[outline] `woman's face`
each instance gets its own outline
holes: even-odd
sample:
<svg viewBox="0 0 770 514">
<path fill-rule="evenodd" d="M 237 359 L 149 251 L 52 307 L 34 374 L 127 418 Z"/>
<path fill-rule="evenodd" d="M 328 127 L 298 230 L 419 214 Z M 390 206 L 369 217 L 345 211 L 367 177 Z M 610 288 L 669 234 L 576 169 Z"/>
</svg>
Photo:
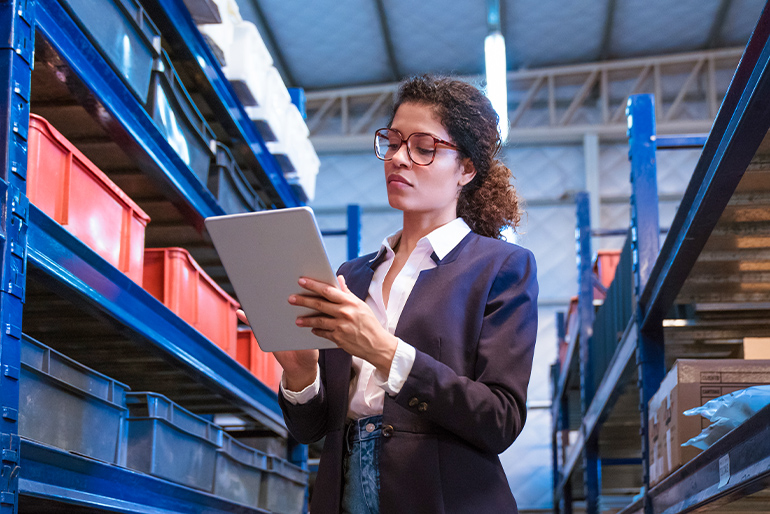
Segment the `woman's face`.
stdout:
<svg viewBox="0 0 770 514">
<path fill-rule="evenodd" d="M 457 201 L 461 188 L 471 180 L 475 174 L 468 158 L 460 158 L 458 151 L 439 144 L 433 162 L 425 166 L 415 165 L 408 156 L 406 144 L 403 144 L 391 160 L 384 162 L 384 166 L 389 204 L 394 208 L 409 213 L 428 215 L 440 222 L 445 223 L 455 218 Z M 440 139 L 454 143 L 430 106 L 413 103 L 404 103 L 398 109 L 391 124 L 391 128 L 399 131 L 405 140 L 412 134 L 417 132 L 428 133 Z"/>
</svg>

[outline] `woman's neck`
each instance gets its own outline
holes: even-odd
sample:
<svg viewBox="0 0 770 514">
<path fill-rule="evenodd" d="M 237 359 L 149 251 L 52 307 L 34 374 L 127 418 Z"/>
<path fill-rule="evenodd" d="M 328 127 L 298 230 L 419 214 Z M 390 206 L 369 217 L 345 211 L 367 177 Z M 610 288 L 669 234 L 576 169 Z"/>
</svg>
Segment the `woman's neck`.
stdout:
<svg viewBox="0 0 770 514">
<path fill-rule="evenodd" d="M 405 252 L 407 256 L 413 251 L 420 239 L 421 239 L 436 229 L 450 222 L 455 218 L 450 219 L 409 216 L 405 213 L 403 220 L 403 227 L 401 236 L 397 246 L 397 253 Z"/>
</svg>

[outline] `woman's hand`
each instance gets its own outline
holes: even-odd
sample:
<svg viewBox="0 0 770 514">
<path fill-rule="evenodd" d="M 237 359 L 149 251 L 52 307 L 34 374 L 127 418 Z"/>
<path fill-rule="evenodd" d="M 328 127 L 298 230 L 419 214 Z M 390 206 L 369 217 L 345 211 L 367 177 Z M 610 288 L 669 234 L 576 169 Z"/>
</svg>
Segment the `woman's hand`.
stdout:
<svg viewBox="0 0 770 514">
<path fill-rule="evenodd" d="M 342 276 L 338 276 L 340 289 L 318 281 L 302 277 L 298 284 L 313 295 L 292 295 L 289 299 L 289 303 L 319 311 L 319 315 L 302 316 L 297 318 L 297 325 L 311 328 L 314 335 L 328 339 L 351 355 L 360 357 L 373 365 L 382 373 L 388 376 L 397 345 L 397 338 L 383 328 L 368 305 L 349 291 Z"/>
<path fill-rule="evenodd" d="M 299 350 L 295 351 L 288 351 L 272 352 L 276 359 L 283 369 L 286 389 L 297 392 L 301 391 L 314 382 L 316 377 L 319 354 L 318 350 Z M 249 326 L 249 323 L 244 311 L 241 309 L 237 309 L 236 314 L 239 320 Z"/>
</svg>

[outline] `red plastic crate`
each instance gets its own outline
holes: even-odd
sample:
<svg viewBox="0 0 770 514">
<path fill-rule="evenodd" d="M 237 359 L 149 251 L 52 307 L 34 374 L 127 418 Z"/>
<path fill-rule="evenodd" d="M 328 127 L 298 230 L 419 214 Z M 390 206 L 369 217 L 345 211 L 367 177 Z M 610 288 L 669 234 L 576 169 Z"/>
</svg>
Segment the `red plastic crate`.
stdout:
<svg viewBox="0 0 770 514">
<path fill-rule="evenodd" d="M 145 228 L 150 219 L 133 201 L 59 132 L 40 116 L 31 114 L 29 122 L 27 192 L 30 201 L 141 286 L 143 275 Z"/>
<path fill-rule="evenodd" d="M 159 248 L 144 250 L 144 275 L 143 288 L 235 359 L 236 355 L 237 323 L 236 311 L 239 307 L 238 303 L 215 283 L 203 270 L 184 248 Z"/>
<path fill-rule="evenodd" d="M 282 369 L 272 353 L 262 351 L 258 345 L 257 341 L 250 329 L 238 329 L 237 340 L 236 360 L 249 370 L 261 381 L 273 390 L 278 392 L 282 374 Z"/>
<path fill-rule="evenodd" d="M 594 266 L 594 272 L 598 275 L 600 282 L 605 288 L 609 288 L 614 278 L 617 266 L 620 260 L 621 250 L 597 250 L 597 257 Z"/>
</svg>

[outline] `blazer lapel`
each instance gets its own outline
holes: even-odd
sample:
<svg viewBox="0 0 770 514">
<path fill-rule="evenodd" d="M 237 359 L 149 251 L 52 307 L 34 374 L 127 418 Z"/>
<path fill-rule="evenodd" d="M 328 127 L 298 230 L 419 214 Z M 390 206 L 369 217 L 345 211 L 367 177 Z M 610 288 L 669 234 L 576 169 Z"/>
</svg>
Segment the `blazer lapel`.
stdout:
<svg viewBox="0 0 770 514">
<path fill-rule="evenodd" d="M 346 283 L 351 292 L 364 301 L 368 294 L 368 289 L 371 283 L 375 269 L 382 261 L 385 253 L 381 252 L 371 261 L 362 265 L 358 269 L 354 269 L 345 276 Z"/>
<path fill-rule="evenodd" d="M 421 319 L 424 315 L 424 306 L 432 304 L 429 297 L 423 300 L 422 296 L 427 295 L 435 296 L 437 291 L 444 291 L 457 276 L 449 274 L 453 264 L 461 255 L 463 250 L 473 238 L 478 236 L 471 231 L 441 260 L 434 251 L 431 256 L 437 266 L 431 269 L 423 270 L 419 275 L 403 309 L 396 327 L 395 335 L 403 338 L 405 328 L 413 324 L 413 319 Z M 423 348 L 419 345 L 430 343 L 426 341 L 415 341 L 411 343 L 418 349 L 430 353 L 429 348 Z"/>
</svg>

